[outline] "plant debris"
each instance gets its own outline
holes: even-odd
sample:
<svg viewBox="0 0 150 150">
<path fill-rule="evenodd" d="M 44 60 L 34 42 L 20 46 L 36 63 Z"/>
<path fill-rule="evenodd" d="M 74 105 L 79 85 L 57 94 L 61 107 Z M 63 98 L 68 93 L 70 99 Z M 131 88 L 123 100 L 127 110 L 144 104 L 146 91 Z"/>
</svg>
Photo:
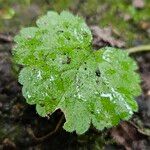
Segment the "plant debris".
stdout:
<svg viewBox="0 0 150 150">
<path fill-rule="evenodd" d="M 144 1 L 145 0 L 132 0 L 132 5 L 136 8 L 143 8 L 145 4 Z"/>
<path fill-rule="evenodd" d="M 125 46 L 125 42 L 121 40 L 117 39 L 113 37 L 113 32 L 111 28 L 110 27 L 108 28 L 101 28 L 97 26 L 92 26 L 90 27 L 93 34 L 94 39 L 93 42 L 93 46 L 98 49 L 104 46 L 109 46 L 121 48 Z"/>
</svg>

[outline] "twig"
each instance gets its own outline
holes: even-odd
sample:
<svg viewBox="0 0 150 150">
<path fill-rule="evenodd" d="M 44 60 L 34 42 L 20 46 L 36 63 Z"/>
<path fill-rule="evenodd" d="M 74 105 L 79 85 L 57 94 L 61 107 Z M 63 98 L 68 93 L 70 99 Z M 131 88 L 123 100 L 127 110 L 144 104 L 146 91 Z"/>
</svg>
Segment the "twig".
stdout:
<svg viewBox="0 0 150 150">
<path fill-rule="evenodd" d="M 142 45 L 140 46 L 139 46 L 127 49 L 125 50 L 129 53 L 134 53 L 146 51 L 150 51 L 150 45 Z"/>
<path fill-rule="evenodd" d="M 138 130 L 138 132 L 146 136 L 150 136 L 150 133 L 148 133 L 142 129 L 137 125 L 133 122 L 131 121 L 127 121 Z"/>
<path fill-rule="evenodd" d="M 27 128 L 28 133 L 32 136 L 32 138 L 36 140 L 38 142 L 42 142 L 49 138 L 50 136 L 57 132 L 62 123 L 63 119 L 64 119 L 64 115 L 62 115 L 54 130 L 49 133 L 46 135 L 42 137 L 36 137 L 32 129 L 31 128 Z"/>
</svg>

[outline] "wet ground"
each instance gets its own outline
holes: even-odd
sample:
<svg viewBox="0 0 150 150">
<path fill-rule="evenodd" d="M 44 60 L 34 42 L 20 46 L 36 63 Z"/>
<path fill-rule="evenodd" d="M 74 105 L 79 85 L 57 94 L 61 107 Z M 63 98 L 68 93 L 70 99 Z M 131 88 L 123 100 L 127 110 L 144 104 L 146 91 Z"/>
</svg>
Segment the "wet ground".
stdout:
<svg viewBox="0 0 150 150">
<path fill-rule="evenodd" d="M 110 7 L 111 1 L 106 1 L 100 5 L 97 0 L 91 1 L 92 0 L 85 1 L 79 0 L 75 2 L 67 0 L 65 3 L 61 2 L 59 3 L 54 1 L 50 2 L 49 0 L 43 2 L 26 0 L 22 2 L 14 1 L 6 1 L 0 0 L 0 17 L 1 15 L 0 24 L 0 149 L 22 149 L 37 150 L 41 149 L 47 150 L 51 149 L 52 150 L 99 150 L 103 149 L 110 150 L 121 150 L 125 149 L 129 150 L 133 149 L 138 150 L 150 150 L 150 52 L 145 52 L 135 53 L 130 56 L 136 60 L 139 67 L 138 73 L 140 74 L 142 79 L 141 86 L 143 91 L 140 96 L 136 98 L 139 106 L 139 112 L 134 114 L 133 118 L 127 122 L 121 122 L 119 126 L 114 128 L 99 132 L 92 128 L 84 135 L 79 136 L 74 133 L 69 133 L 63 130 L 59 123 L 62 115 L 62 112 L 58 110 L 49 118 L 41 118 L 36 114 L 35 107 L 26 104 L 21 92 L 21 86 L 17 81 L 17 77 L 21 66 L 14 64 L 12 57 L 11 51 L 14 44 L 13 39 L 14 35 L 18 32 L 21 27 L 25 26 L 29 26 L 33 24 L 37 17 L 45 12 L 49 9 L 60 11 L 67 8 L 73 12 L 83 16 L 86 20 L 91 28 L 94 37 L 93 46 L 97 49 L 106 45 L 117 47 L 126 48 L 133 46 L 144 44 L 149 44 L 150 40 L 150 18 L 147 18 L 147 14 L 139 19 L 139 21 L 134 18 L 137 18 L 129 13 L 125 21 L 126 25 L 124 27 L 127 33 L 122 32 L 122 23 L 117 26 L 112 22 L 105 20 L 109 17 L 100 12 L 105 11 Z M 146 7 L 136 9 L 138 13 L 144 10 L 145 11 L 150 4 L 146 3 Z M 15 13 L 6 12 L 11 8 Z M 120 12 L 115 15 L 119 16 Z M 118 8 L 122 8 L 119 4 Z M 62 123 L 65 121 L 63 118 Z M 133 6 L 132 2 L 130 5 L 126 4 Z"/>
</svg>

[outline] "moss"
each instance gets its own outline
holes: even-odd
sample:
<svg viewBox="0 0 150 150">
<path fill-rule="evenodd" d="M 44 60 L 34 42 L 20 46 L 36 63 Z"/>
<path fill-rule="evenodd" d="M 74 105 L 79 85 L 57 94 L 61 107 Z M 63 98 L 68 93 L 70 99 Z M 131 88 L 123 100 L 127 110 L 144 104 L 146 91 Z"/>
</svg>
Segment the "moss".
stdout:
<svg viewBox="0 0 150 150">
<path fill-rule="evenodd" d="M 49 4 L 51 4 L 51 8 L 58 11 L 62 11 L 64 9 L 69 9 L 85 17 L 88 24 L 99 24 L 99 26 L 104 27 L 111 26 L 118 31 L 127 43 L 129 45 L 133 44 L 130 42 L 138 38 L 139 35 L 136 33 L 140 33 L 140 37 L 144 33 L 140 31 L 139 26 L 139 22 L 143 21 L 147 21 L 150 20 L 150 15 L 149 17 L 150 11 L 150 5 L 149 0 L 145 0 L 145 4 L 144 8 L 140 9 L 137 9 L 133 6 L 131 1 L 127 0 L 100 0 L 79 0 L 75 1 L 71 0 L 66 0 L 66 4 L 64 8 L 64 1 L 58 2 L 54 0 Z M 124 18 L 129 17 L 127 20 Z"/>
</svg>

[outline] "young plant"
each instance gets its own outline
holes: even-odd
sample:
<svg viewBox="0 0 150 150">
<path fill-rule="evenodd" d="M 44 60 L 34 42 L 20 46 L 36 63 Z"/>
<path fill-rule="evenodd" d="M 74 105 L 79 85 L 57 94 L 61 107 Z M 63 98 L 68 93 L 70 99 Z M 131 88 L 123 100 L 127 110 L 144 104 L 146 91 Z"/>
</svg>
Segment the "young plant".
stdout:
<svg viewBox="0 0 150 150">
<path fill-rule="evenodd" d="M 97 51 L 92 49 L 92 35 L 90 30 L 83 19 L 68 12 L 64 11 L 59 15 L 58 13 L 51 11 L 36 21 L 37 27 L 33 27 L 23 28 L 15 38 L 16 46 L 13 50 L 14 57 L 17 63 L 23 65 L 24 67 L 21 71 L 19 77 L 19 81 L 23 86 L 22 92 L 28 104 L 34 105 L 35 103 L 37 112 L 40 116 L 44 117 L 53 113 L 58 109 L 61 109 L 65 116 L 66 121 L 63 127 L 67 131 L 71 132 L 75 131 L 79 134 L 86 132 L 92 124 L 96 129 L 101 130 L 117 125 L 122 120 L 128 120 L 132 115 L 134 111 L 137 111 L 138 107 L 134 97 L 140 95 L 139 76 L 135 71 L 137 67 L 136 63 L 129 57 L 127 52 L 114 48 L 109 47 L 103 48 Z"/>
</svg>

